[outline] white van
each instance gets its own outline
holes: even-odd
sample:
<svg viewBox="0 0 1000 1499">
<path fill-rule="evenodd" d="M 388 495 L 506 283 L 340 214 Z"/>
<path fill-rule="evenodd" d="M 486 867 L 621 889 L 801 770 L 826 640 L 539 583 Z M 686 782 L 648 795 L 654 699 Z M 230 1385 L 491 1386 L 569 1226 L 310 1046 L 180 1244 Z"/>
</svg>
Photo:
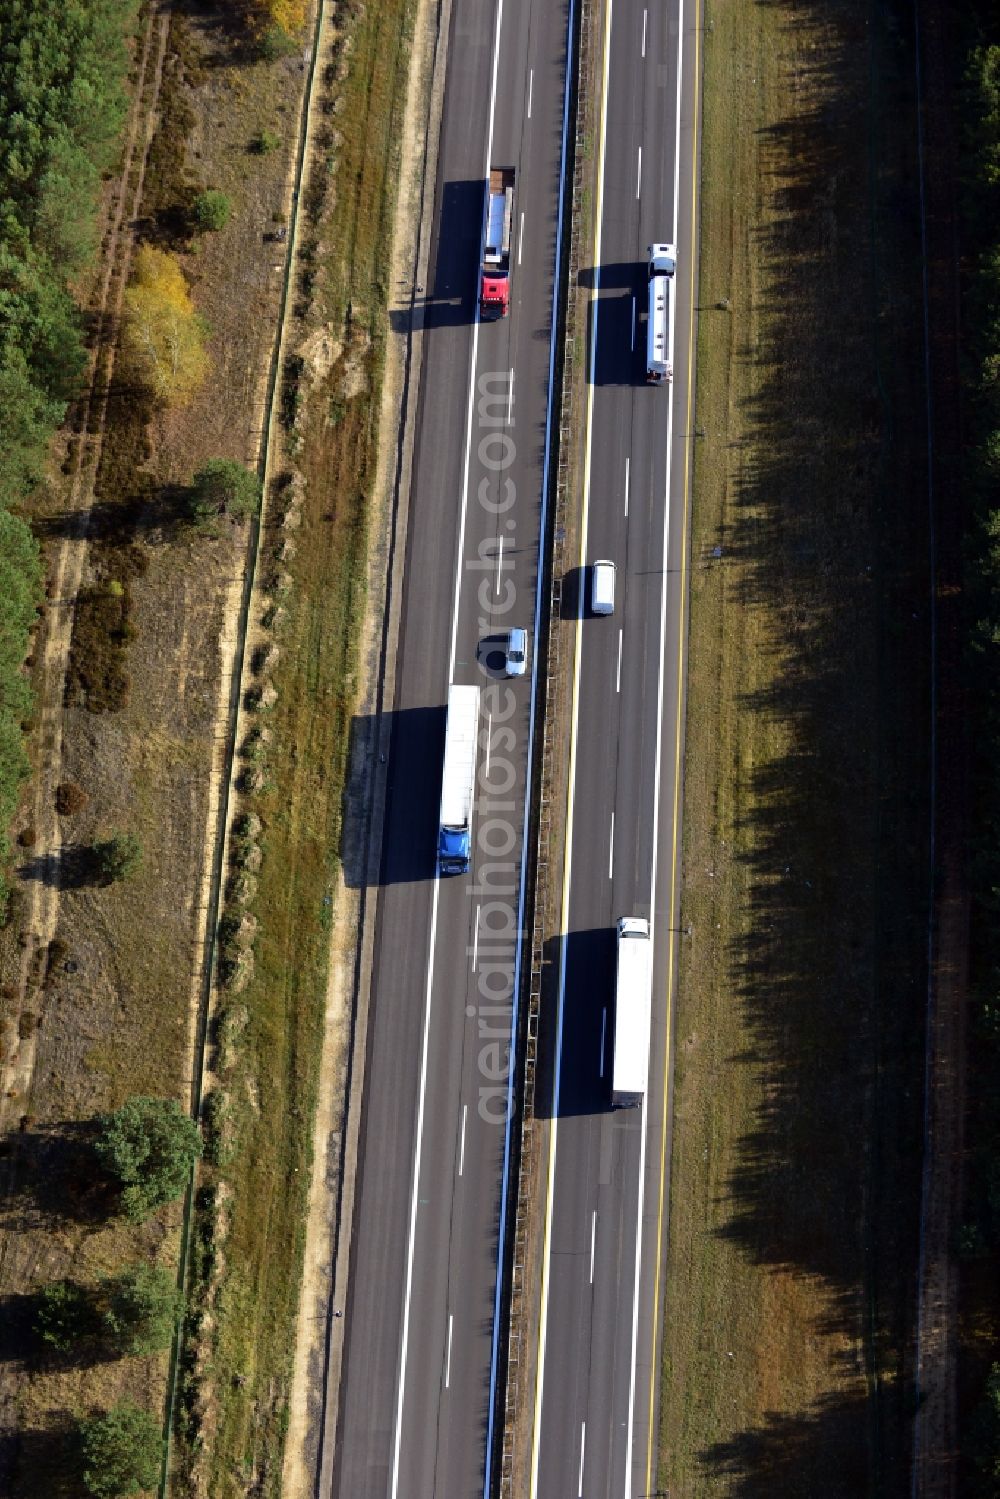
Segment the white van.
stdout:
<svg viewBox="0 0 1000 1499">
<path fill-rule="evenodd" d="M 599 615 L 611 615 L 614 611 L 616 569 L 615 562 L 608 560 L 598 560 L 593 563 L 592 568 L 590 604 L 592 613 Z"/>
</svg>

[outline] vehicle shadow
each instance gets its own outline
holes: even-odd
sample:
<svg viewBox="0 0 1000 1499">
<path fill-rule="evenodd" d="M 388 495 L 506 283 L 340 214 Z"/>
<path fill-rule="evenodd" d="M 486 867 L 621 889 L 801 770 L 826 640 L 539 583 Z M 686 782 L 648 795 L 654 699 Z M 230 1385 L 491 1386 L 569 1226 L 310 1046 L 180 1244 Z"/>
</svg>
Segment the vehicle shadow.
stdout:
<svg viewBox="0 0 1000 1499">
<path fill-rule="evenodd" d="M 453 180 L 442 185 L 436 213 L 436 230 L 431 248 L 428 286 L 416 286 L 410 306 L 389 310 L 393 331 L 405 333 L 424 329 L 465 326 L 475 322 L 479 267 L 478 260 L 482 235 L 485 183 L 482 178 Z"/>
<path fill-rule="evenodd" d="M 380 721 L 372 715 L 356 715 L 351 724 L 348 773 L 344 792 L 342 855 L 344 878 L 349 887 L 411 883 L 433 879 L 436 872 L 436 849 L 447 710 L 442 705 L 395 710 Z M 376 799 L 384 803 L 382 847 L 370 847 L 371 818 Z"/>
<path fill-rule="evenodd" d="M 562 1029 L 559 1097 L 553 1099 L 557 1027 L 558 979 L 562 939 L 549 939 L 544 947 L 538 1060 L 535 1087 L 534 1113 L 537 1118 L 566 1117 L 603 1113 L 610 1109 L 610 1064 L 613 1035 L 616 934 L 614 926 L 571 932 L 565 938 L 565 998 Z"/>
</svg>

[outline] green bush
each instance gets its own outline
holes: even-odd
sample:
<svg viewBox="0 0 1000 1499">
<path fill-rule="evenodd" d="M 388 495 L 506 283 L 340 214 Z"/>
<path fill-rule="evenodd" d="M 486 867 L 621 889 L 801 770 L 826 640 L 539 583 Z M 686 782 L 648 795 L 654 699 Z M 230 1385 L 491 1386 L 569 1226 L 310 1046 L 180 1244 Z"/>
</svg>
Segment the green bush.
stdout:
<svg viewBox="0 0 1000 1499">
<path fill-rule="evenodd" d="M 255 516 L 260 508 L 262 488 L 258 475 L 237 462 L 226 459 L 215 459 L 208 462 L 195 476 L 191 486 L 190 513 L 197 524 L 203 526 L 210 525 L 213 520 L 224 515 L 239 521 Z"/>
<path fill-rule="evenodd" d="M 99 1136 L 95 1148 L 98 1161 L 120 1191 L 124 1213 L 135 1222 L 143 1221 L 160 1206 L 181 1196 L 186 1188 L 192 1166 L 201 1154 L 201 1137 L 196 1123 L 182 1111 L 177 1101 L 135 1096 L 113 1113 L 102 1117 Z"/>
<path fill-rule="evenodd" d="M 129 1401 L 122 1401 L 106 1413 L 81 1422 L 79 1429 L 83 1460 L 83 1481 L 88 1493 L 98 1499 L 115 1499 L 154 1488 L 158 1484 L 164 1453 L 164 1443 L 159 1423 L 147 1412 Z"/>
<path fill-rule="evenodd" d="M 281 146 L 281 136 L 267 129 L 260 129 L 251 140 L 251 150 L 256 154 L 263 155 L 270 154 Z"/>
<path fill-rule="evenodd" d="M 104 1284 L 108 1302 L 104 1322 L 110 1343 L 121 1353 L 136 1355 L 154 1354 L 169 1347 L 180 1315 L 181 1297 L 174 1280 L 161 1266 L 139 1264 Z"/>
<path fill-rule="evenodd" d="M 295 39 L 279 25 L 272 25 L 262 32 L 257 45 L 258 55 L 262 61 L 273 62 L 295 54 L 299 48 Z"/>
<path fill-rule="evenodd" d="M 43 1288 L 39 1294 L 34 1326 L 38 1336 L 44 1344 L 62 1354 L 68 1353 L 93 1340 L 99 1330 L 99 1321 L 91 1293 L 84 1287 L 70 1280 L 60 1280 Z"/>
<path fill-rule="evenodd" d="M 128 878 L 136 872 L 141 862 L 142 854 L 141 846 L 137 838 L 131 834 L 116 833 L 109 839 L 96 843 L 92 849 L 96 869 L 103 882 L 109 884 Z"/>
<path fill-rule="evenodd" d="M 231 201 L 222 191 L 208 189 L 197 195 L 193 201 L 191 213 L 193 226 L 199 232 L 216 232 L 222 230 L 228 222 L 231 215 Z"/>
</svg>

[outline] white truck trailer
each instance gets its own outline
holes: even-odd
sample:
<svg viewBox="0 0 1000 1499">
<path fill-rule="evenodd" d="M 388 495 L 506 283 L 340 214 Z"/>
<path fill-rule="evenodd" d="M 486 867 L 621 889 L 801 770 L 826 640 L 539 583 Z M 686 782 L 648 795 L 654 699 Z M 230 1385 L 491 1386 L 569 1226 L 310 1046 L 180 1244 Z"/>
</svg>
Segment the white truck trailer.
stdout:
<svg viewBox="0 0 1000 1499">
<path fill-rule="evenodd" d="M 674 282 L 676 266 L 676 253 L 674 244 L 659 243 L 648 246 L 647 383 L 670 383 L 673 373 L 671 360 Z"/>
<path fill-rule="evenodd" d="M 480 691 L 479 687 L 453 685 L 449 688 L 438 844 L 438 866 L 442 874 L 466 873 L 471 861 L 471 817 L 474 804 Z"/>
<path fill-rule="evenodd" d="M 647 920 L 636 917 L 622 917 L 617 924 L 617 962 L 611 1102 L 613 1108 L 641 1106 L 647 1090 L 651 1024 L 652 948 Z"/>
<path fill-rule="evenodd" d="M 511 249 L 513 233 L 515 168 L 491 166 L 487 183 L 485 232 L 480 284 L 480 305 L 482 318 L 506 317 L 509 311 L 511 264 Z"/>
</svg>

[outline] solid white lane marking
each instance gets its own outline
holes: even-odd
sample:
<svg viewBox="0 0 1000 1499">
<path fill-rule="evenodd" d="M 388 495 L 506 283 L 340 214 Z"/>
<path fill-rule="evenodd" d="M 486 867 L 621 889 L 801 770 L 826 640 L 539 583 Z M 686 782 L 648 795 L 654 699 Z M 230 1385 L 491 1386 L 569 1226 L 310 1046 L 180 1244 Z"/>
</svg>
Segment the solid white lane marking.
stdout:
<svg viewBox="0 0 1000 1499">
<path fill-rule="evenodd" d="M 450 1382 L 450 1366 L 452 1345 L 453 1325 L 453 1315 L 449 1313 L 445 1377 L 445 1388 L 448 1389 Z"/>
<path fill-rule="evenodd" d="M 467 1105 L 463 1105 L 458 1173 L 459 1177 L 463 1176 L 467 1117 Z"/>
<path fill-rule="evenodd" d="M 509 386 L 507 416 L 507 426 L 512 425 L 512 410 L 514 391 L 515 369 L 512 367 L 509 374 Z"/>
<path fill-rule="evenodd" d="M 492 742 L 492 711 L 488 716 L 487 741 L 485 763 L 485 779 L 489 779 L 490 762 Z"/>
<path fill-rule="evenodd" d="M 582 1496 L 583 1490 L 583 1478 L 585 1451 L 586 1423 L 584 1421 L 581 1425 L 581 1440 L 578 1491 L 578 1499 Z"/>
<path fill-rule="evenodd" d="M 479 929 L 479 923 L 481 906 L 477 904 L 474 932 L 474 940 L 472 960 L 472 971 L 475 972 L 477 967 Z"/>
<path fill-rule="evenodd" d="M 593 1284 L 594 1276 L 595 1253 L 596 1233 L 596 1208 L 592 1214 L 592 1226 L 590 1256 L 590 1284 Z"/>
<path fill-rule="evenodd" d="M 616 683 L 616 693 L 620 693 L 622 655 L 623 639 L 623 632 L 621 628 L 619 629 L 618 652 Z"/>
<path fill-rule="evenodd" d="M 421 1040 L 421 1061 L 403 1300 L 403 1313 L 394 1425 L 390 1499 L 398 1499 L 403 1416 L 413 1276 L 417 1206 L 426 1096 L 429 1030 L 440 886 L 439 874 L 434 880 L 423 1029 Z M 461 505 L 453 598 L 451 643 L 449 656 L 448 683 L 453 680 L 456 655 L 460 592 L 463 565 L 479 334 L 481 324 L 477 305 L 473 333 L 469 380 Z M 494 39 L 488 133 L 483 178 L 487 178 L 492 149 L 503 0 L 498 0 Z M 488 1435 L 492 1439 L 492 1398 L 496 1376 L 496 1355 L 494 1350 L 491 1371 L 490 1429 Z M 509 1145 L 509 1127 L 505 1134 L 505 1190 Z M 481 256 L 485 231 L 484 222 L 480 245 Z M 501 1219 L 501 1243 L 503 1230 L 503 1209 Z"/>
<path fill-rule="evenodd" d="M 631 348 L 634 352 L 635 344 L 636 314 L 636 298 L 633 296 L 631 300 Z"/>
<path fill-rule="evenodd" d="M 538 1499 L 538 1458 L 541 1452 L 541 1407 L 546 1379 L 546 1345 L 549 1327 L 549 1273 L 552 1262 L 552 1206 L 556 1172 L 556 1144 L 559 1134 L 558 1105 L 562 1066 L 562 1018 L 565 1012 L 565 964 L 568 944 L 559 943 L 559 987 L 556 993 L 556 1057 L 552 1083 L 552 1123 L 549 1130 L 549 1160 L 546 1171 L 546 1224 L 541 1245 L 541 1291 L 538 1309 L 538 1362 L 535 1371 L 535 1408 L 531 1437 L 531 1475 L 528 1482 L 528 1499 Z M 604 25 L 604 64 L 601 82 L 601 141 L 597 172 L 597 226 L 594 233 L 594 325 L 591 342 L 591 366 L 586 393 L 586 443 L 583 452 L 583 496 L 580 508 L 580 568 L 586 556 L 586 530 L 591 502 L 591 438 L 594 425 L 594 394 L 597 359 L 598 292 L 601 288 L 601 229 L 604 217 L 604 158 L 607 152 L 607 72 L 609 68 L 614 0 L 608 0 Z M 576 631 L 576 652 L 573 663 L 573 714 L 571 720 L 568 778 L 567 817 L 562 865 L 562 931 L 567 931 L 570 918 L 570 872 L 573 867 L 573 807 L 576 800 L 576 745 L 580 716 L 580 658 L 583 642 L 583 620 L 577 614 Z M 570 98 L 566 93 L 564 109 L 564 149 Z M 562 225 L 562 194 L 565 184 L 559 181 L 559 225 Z M 573 8 L 570 12 L 570 42 L 573 42 Z M 502 1219 L 500 1241 L 505 1241 Z M 555 359 L 555 342 L 550 348 Z M 489 1448 L 487 1444 L 487 1469 L 489 1465 Z M 552 382 L 552 363 L 548 375 Z M 566 55 L 574 55 L 571 46 Z"/>
<path fill-rule="evenodd" d="M 627 457 L 625 467 L 625 505 L 624 510 L 627 517 L 629 510 L 630 467 L 630 458 Z"/>
<path fill-rule="evenodd" d="M 602 1022 L 600 1052 L 600 1060 L 599 1075 L 603 1080 L 605 1067 L 605 1053 L 607 1022 L 607 1006 L 602 1009 Z"/>
<path fill-rule="evenodd" d="M 497 572 L 495 589 L 498 597 L 500 593 L 501 574 L 502 568 L 504 537 L 502 532 L 499 538 L 499 545 L 497 557 Z"/>
<path fill-rule="evenodd" d="M 637 181 L 636 198 L 639 199 L 641 190 L 642 160 L 642 147 L 639 145 L 638 152 Z"/>
<path fill-rule="evenodd" d="M 521 262 L 524 225 L 524 212 L 522 211 L 520 218 L 519 234 L 518 243 L 517 262 L 520 267 Z"/>
<path fill-rule="evenodd" d="M 611 878 L 613 873 L 614 837 L 614 830 L 615 816 L 613 811 L 611 815 L 610 832 L 609 863 L 609 878 Z"/>
<path fill-rule="evenodd" d="M 642 48 L 641 53 L 643 59 L 646 55 L 646 41 L 648 12 L 644 8 L 643 15 L 642 42 Z"/>
<path fill-rule="evenodd" d="M 527 118 L 531 120 L 532 110 L 533 86 L 533 68 L 529 72 L 529 86 L 527 112 Z"/>
</svg>

